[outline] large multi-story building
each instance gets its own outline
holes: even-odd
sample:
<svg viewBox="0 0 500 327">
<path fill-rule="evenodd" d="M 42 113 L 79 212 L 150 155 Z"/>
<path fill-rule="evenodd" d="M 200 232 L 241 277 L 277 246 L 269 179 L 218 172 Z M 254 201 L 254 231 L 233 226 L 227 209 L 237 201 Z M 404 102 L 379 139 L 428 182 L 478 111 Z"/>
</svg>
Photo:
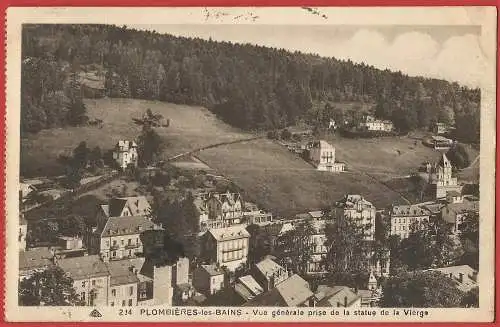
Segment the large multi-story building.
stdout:
<svg viewBox="0 0 500 327">
<path fill-rule="evenodd" d="M 101 259 L 99 255 L 89 255 L 80 257 L 60 259 L 57 263 L 72 279 L 74 288 L 81 301 L 90 306 L 104 306 L 108 305 L 108 292 L 111 282 L 110 283 L 111 275 L 105 262 Z"/>
<path fill-rule="evenodd" d="M 399 235 L 401 239 L 408 238 L 412 227 L 424 226 L 428 223 L 431 216 L 431 212 L 424 206 L 417 204 L 413 204 L 411 205 L 396 205 L 391 208 L 390 215 L 390 220 L 391 224 L 390 235 Z"/>
<path fill-rule="evenodd" d="M 336 210 L 336 215 L 343 215 L 343 217 L 353 220 L 358 226 L 363 228 L 364 232 L 364 239 L 368 241 L 374 241 L 375 228 L 376 208 L 372 203 L 366 200 L 360 195 L 347 194 L 342 200 L 337 203 Z"/>
<path fill-rule="evenodd" d="M 340 172 L 345 170 L 345 164 L 340 162 L 336 162 L 335 158 L 335 148 L 331 145 L 325 141 L 321 140 L 319 141 L 313 142 L 309 146 L 309 160 L 316 166 L 317 170 L 323 171 L 336 172 Z"/>
<path fill-rule="evenodd" d="M 109 204 L 101 205 L 98 212 L 95 226 L 88 230 L 86 237 L 86 243 L 91 254 L 100 254 L 104 260 L 116 260 L 135 257 L 138 253 L 143 253 L 143 246 L 141 236 L 145 231 L 156 230 L 162 230 L 161 226 L 154 223 L 149 219 L 150 206 L 146 198 L 142 196 L 136 197 L 116 198 L 109 201 Z"/>
<path fill-rule="evenodd" d="M 247 262 L 250 235 L 246 230 L 244 225 L 235 225 L 229 227 L 209 230 L 203 237 L 202 244 L 203 258 L 210 263 L 216 263 L 220 266 L 226 266 L 229 270 L 234 271 L 241 265 Z"/>
<path fill-rule="evenodd" d="M 451 232 L 458 233 L 460 230 L 462 224 L 467 216 L 473 214 L 479 214 L 479 199 L 475 197 L 470 195 L 464 196 L 458 193 L 450 192 L 448 194 L 448 200 L 446 204 L 441 208 L 441 218 L 446 222 L 452 226 Z"/>
<path fill-rule="evenodd" d="M 125 169 L 130 165 L 137 166 L 138 162 L 137 144 L 133 141 L 119 140 L 113 150 L 113 158 L 121 169 Z"/>
</svg>

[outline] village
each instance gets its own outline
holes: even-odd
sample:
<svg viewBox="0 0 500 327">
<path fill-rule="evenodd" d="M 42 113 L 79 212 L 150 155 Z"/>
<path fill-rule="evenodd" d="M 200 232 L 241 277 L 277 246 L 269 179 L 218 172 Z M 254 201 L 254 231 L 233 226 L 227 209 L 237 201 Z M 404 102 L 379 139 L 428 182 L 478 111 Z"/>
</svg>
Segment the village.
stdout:
<svg viewBox="0 0 500 327">
<path fill-rule="evenodd" d="M 285 216 L 270 212 L 248 199 L 246 191 L 234 186 L 229 178 L 219 174 L 200 173 L 187 178 L 184 171 L 189 169 L 178 165 L 173 173 L 169 163 L 161 162 L 140 168 L 139 155 L 144 152 L 138 139 L 125 139 L 118 141 L 112 151 L 113 167 L 105 167 L 101 176 L 90 178 L 75 188 L 57 193 L 48 200 L 43 178 L 22 180 L 20 187 L 19 260 L 19 278 L 21 283 L 52 267 L 58 267 L 70 278 L 80 305 L 95 306 L 187 306 L 372 307 L 387 306 L 380 301 L 390 290 L 384 288 L 388 279 L 402 271 L 394 266 L 402 259 L 396 254 L 404 242 L 406 247 L 417 237 L 429 237 L 453 244 L 466 243 L 465 250 L 471 257 L 478 256 L 477 244 L 463 231 L 479 214 L 479 196 L 466 190 L 446 152 L 456 143 L 445 136 L 450 128 L 437 122 L 432 136 L 420 142 L 440 153 L 437 162 L 415 163 L 415 170 L 428 187 L 426 201 L 375 207 L 369 195 L 347 193 L 327 208 L 312 208 L 306 212 Z M 109 195 L 106 202 L 96 204 L 92 215 L 77 232 L 65 233 L 61 227 L 48 243 L 29 240 L 34 228 L 31 224 L 51 224 L 50 216 L 40 217 L 40 222 L 23 216 L 40 207 L 49 207 L 124 177 L 129 179 L 168 180 L 167 186 L 152 186 L 133 196 L 118 192 Z M 325 174 L 346 174 L 351 168 L 336 151 L 336 145 L 307 132 L 294 139 L 294 131 L 273 141 L 291 151 L 311 165 L 311 169 Z M 478 268 L 456 260 L 443 259 L 426 267 L 416 265 L 404 273 L 435 272 L 449 279 L 460 292 L 466 294 L 477 287 Z M 377 119 L 369 114 L 353 133 L 359 133 L 362 138 L 391 136 L 394 129 L 391 121 Z M 328 127 L 329 133 L 336 133 L 341 124 L 332 120 Z M 25 205 L 35 193 L 45 195 L 40 201 Z M 172 123 L 168 120 L 151 127 L 168 126 Z M 205 165 L 196 156 L 192 156 L 195 165 Z M 143 122 L 151 116 L 150 112 L 144 115 Z M 331 278 L 332 273 L 346 278 Z"/>
</svg>

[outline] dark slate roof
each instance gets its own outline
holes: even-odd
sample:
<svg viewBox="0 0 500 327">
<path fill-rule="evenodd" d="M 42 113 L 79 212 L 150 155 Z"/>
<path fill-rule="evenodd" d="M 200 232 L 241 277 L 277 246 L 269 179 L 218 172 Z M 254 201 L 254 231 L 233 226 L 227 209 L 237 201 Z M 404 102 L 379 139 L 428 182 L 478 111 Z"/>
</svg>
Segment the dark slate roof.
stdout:
<svg viewBox="0 0 500 327">
<path fill-rule="evenodd" d="M 66 258 L 58 260 L 58 265 L 66 272 L 75 280 L 91 278 L 107 276 L 111 275 L 107 266 L 101 259 L 98 255 L 88 255 L 90 256 L 85 256 L 70 258 Z"/>
<path fill-rule="evenodd" d="M 35 248 L 24 251 L 19 252 L 19 270 L 26 270 L 37 269 L 45 267 L 51 264 L 53 256 L 52 252 L 46 247 L 39 248 Z"/>
<path fill-rule="evenodd" d="M 119 261 L 110 261 L 107 265 L 109 271 L 111 276 L 110 282 L 112 286 L 130 284 L 139 282 L 139 280 L 136 273 L 133 272 L 132 267 L 138 270 L 139 272 L 143 265 L 137 266 L 134 262 L 127 260 L 121 260 Z"/>
<path fill-rule="evenodd" d="M 108 236 L 115 236 L 124 235 L 139 234 L 147 230 L 152 230 L 160 228 L 144 216 L 125 216 L 121 217 L 110 217 L 103 228 L 101 234 L 103 237 Z"/>
<path fill-rule="evenodd" d="M 290 277 L 269 291 L 258 295 L 243 305 L 246 306 L 266 306 L 273 307 L 277 306 L 284 307 L 292 307 L 300 305 L 304 303 L 314 295 L 310 290 L 307 282 L 298 275 L 295 274 Z"/>
</svg>

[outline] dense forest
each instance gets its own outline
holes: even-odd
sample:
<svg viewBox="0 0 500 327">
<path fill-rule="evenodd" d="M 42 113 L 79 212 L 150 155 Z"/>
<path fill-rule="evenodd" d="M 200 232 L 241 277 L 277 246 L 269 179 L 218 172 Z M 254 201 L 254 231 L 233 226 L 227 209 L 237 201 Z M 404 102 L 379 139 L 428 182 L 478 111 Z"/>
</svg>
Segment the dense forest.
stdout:
<svg viewBox="0 0 500 327">
<path fill-rule="evenodd" d="M 78 73 L 91 71 L 102 80 L 102 96 L 138 98 L 205 106 L 232 125 L 245 129 L 265 129 L 282 128 L 302 121 L 324 125 L 330 118 L 343 119 L 344 112 L 336 104 L 350 102 L 370 105 L 376 117 L 392 120 L 399 131 L 404 132 L 416 129 L 428 129 L 434 121 L 456 123 L 456 138 L 464 142 L 479 143 L 479 114 L 480 90 L 468 88 L 441 80 L 407 76 L 402 73 L 376 69 L 372 66 L 280 49 L 180 37 L 108 25 L 23 25 L 21 130 L 32 133 L 46 128 L 84 123 L 81 103 L 75 90 L 80 88 L 75 77 Z"/>
</svg>

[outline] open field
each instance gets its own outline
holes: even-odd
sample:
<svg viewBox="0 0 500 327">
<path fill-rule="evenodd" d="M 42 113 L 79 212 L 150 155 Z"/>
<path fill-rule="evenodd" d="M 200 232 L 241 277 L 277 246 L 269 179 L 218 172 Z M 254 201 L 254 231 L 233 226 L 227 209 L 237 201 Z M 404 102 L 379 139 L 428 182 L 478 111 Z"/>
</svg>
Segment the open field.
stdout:
<svg viewBox="0 0 500 327">
<path fill-rule="evenodd" d="M 62 166 L 55 161 L 61 154 L 69 155 L 79 142 L 86 141 L 89 147 L 100 146 L 103 152 L 112 148 L 119 139 L 134 139 L 140 134 L 141 126 L 135 125 L 131 118 L 140 118 L 149 107 L 154 113 L 162 114 L 166 118 L 170 119 L 170 126 L 166 128 L 157 128 L 157 132 L 166 140 L 166 146 L 163 154 L 164 158 L 200 147 L 217 143 L 231 141 L 252 136 L 220 121 L 205 108 L 182 105 L 177 105 L 155 101 L 128 99 L 85 99 L 89 118 L 103 120 L 103 128 L 89 126 L 81 127 L 69 127 L 45 130 L 35 135 L 31 135 L 21 140 L 21 175 L 28 176 L 53 175 L 62 173 Z"/>
<path fill-rule="evenodd" d="M 367 172 L 378 179 L 387 180 L 398 177 L 404 177 L 417 170 L 421 163 L 426 161 L 435 162 L 439 160 L 441 152 L 434 150 L 423 145 L 419 140 L 403 136 L 397 137 L 364 138 L 356 139 L 344 138 L 334 135 L 326 135 L 325 139 L 336 148 L 336 160 L 346 163 L 349 168 Z"/>
<path fill-rule="evenodd" d="M 269 140 L 257 140 L 222 146 L 202 151 L 198 156 L 219 172 L 227 176 L 243 189 L 246 196 L 266 209 L 276 213 L 284 215 L 324 208 L 339 200 L 347 193 L 355 193 L 362 194 L 377 207 L 387 206 L 393 203 L 404 203 L 403 199 L 399 195 L 364 174 L 357 172 L 348 172 L 336 174 L 317 171 L 310 165 L 283 147 Z"/>
</svg>

